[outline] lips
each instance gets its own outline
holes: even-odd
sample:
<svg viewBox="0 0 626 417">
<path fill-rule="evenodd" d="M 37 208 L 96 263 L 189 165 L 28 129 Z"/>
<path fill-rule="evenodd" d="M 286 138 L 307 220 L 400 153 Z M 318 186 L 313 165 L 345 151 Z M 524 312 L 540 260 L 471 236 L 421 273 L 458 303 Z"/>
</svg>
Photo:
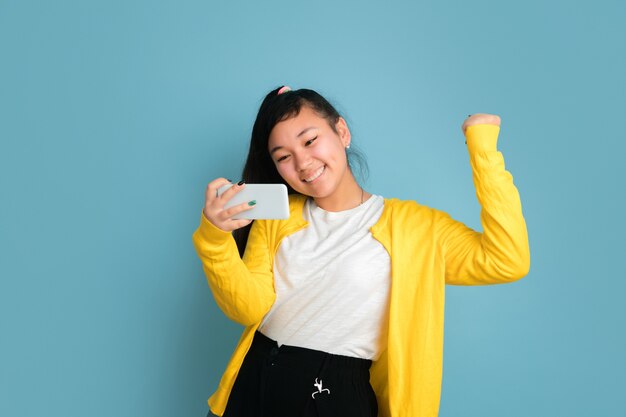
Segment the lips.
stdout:
<svg viewBox="0 0 626 417">
<path fill-rule="evenodd" d="M 310 176 L 303 179 L 301 180 L 308 183 L 309 183 L 313 181 L 319 177 L 325 170 L 325 165 L 323 165 L 311 174 Z"/>
</svg>

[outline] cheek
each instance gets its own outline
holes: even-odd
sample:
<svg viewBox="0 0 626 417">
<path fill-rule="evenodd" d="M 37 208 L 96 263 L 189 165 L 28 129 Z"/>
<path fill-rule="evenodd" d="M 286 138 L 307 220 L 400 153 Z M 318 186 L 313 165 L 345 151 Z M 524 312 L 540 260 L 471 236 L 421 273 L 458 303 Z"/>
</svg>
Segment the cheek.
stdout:
<svg viewBox="0 0 626 417">
<path fill-rule="evenodd" d="M 276 164 L 276 168 L 279 174 L 285 181 L 291 185 L 291 184 L 294 180 L 293 179 L 296 174 L 294 169 L 293 168 L 289 163 L 283 163 L 281 164 Z"/>
<path fill-rule="evenodd" d="M 319 149 L 318 158 L 333 163 L 340 166 L 346 162 L 346 156 L 345 149 L 341 145 L 337 146 L 337 144 L 329 144 L 322 149 Z"/>
</svg>

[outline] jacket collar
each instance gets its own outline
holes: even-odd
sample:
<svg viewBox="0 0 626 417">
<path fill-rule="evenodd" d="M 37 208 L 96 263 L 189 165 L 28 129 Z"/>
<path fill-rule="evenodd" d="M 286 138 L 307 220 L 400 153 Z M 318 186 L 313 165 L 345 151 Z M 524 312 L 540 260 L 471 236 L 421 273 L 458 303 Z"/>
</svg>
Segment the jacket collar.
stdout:
<svg viewBox="0 0 626 417">
<path fill-rule="evenodd" d="M 393 199 L 384 198 L 383 212 L 378 220 L 370 229 L 372 236 L 382 244 L 390 254 L 391 231 L 388 225 L 390 221 L 393 204 Z M 290 194 L 289 198 L 291 202 L 290 207 L 290 217 L 284 234 L 289 234 L 308 226 L 308 222 L 303 218 L 303 211 L 304 205 L 308 197 L 301 194 Z"/>
</svg>

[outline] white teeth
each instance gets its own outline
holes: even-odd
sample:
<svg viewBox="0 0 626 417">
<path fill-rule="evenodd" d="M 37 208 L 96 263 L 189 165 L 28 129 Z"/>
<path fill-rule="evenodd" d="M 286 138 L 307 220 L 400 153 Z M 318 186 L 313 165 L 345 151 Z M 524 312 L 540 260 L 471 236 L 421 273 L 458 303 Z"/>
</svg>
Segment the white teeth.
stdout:
<svg viewBox="0 0 626 417">
<path fill-rule="evenodd" d="M 322 166 L 310 177 L 304 179 L 305 182 L 311 182 L 316 179 L 321 175 L 325 168 L 325 166 Z"/>
</svg>

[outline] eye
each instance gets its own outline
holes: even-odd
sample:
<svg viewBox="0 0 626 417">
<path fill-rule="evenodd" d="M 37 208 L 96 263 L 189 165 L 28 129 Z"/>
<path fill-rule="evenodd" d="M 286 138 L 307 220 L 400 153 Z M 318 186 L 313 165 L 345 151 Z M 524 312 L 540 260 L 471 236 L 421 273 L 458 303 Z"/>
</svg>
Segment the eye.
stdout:
<svg viewBox="0 0 626 417">
<path fill-rule="evenodd" d="M 286 156 L 283 156 L 278 159 L 277 158 L 277 162 L 280 162 L 286 159 L 286 157 L 287 159 L 289 155 L 284 155 Z"/>
<path fill-rule="evenodd" d="M 312 144 L 317 138 L 317 136 L 305 142 L 305 146 L 308 146 Z"/>
</svg>

